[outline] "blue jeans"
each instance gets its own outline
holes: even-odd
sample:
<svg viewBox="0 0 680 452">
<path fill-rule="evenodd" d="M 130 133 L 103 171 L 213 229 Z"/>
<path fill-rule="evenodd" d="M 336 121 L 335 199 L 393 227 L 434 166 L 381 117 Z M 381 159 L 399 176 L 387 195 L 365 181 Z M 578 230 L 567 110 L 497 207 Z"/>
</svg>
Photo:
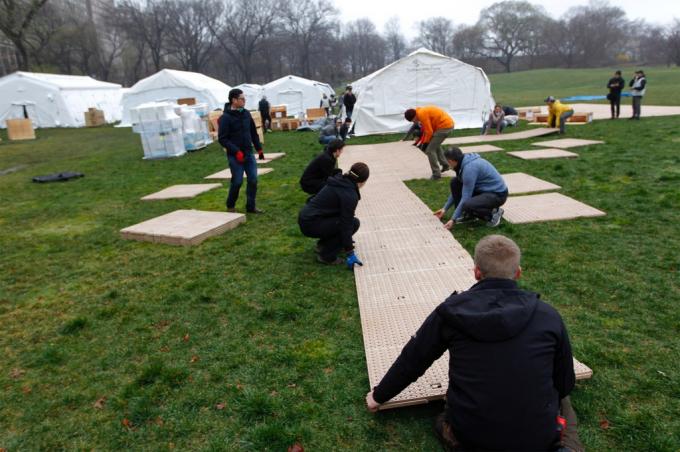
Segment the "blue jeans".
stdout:
<svg viewBox="0 0 680 452">
<path fill-rule="evenodd" d="M 559 133 L 564 135 L 567 120 L 570 116 L 571 117 L 574 113 L 573 109 L 563 113 L 560 117 L 560 125 L 559 129 L 560 129 Z"/>
<path fill-rule="evenodd" d="M 323 145 L 327 145 L 332 141 L 336 139 L 338 137 L 327 135 L 321 135 L 323 136 L 319 137 L 319 143 Z"/>
<path fill-rule="evenodd" d="M 229 166 L 232 176 L 226 204 L 227 209 L 234 208 L 239 195 L 240 188 L 243 182 L 243 176 L 245 171 L 247 178 L 246 194 L 247 198 L 246 203 L 246 211 L 254 211 L 256 207 L 257 179 L 257 163 L 252 152 L 245 153 L 245 160 L 243 164 L 238 163 L 235 156 L 228 155 Z"/>
</svg>

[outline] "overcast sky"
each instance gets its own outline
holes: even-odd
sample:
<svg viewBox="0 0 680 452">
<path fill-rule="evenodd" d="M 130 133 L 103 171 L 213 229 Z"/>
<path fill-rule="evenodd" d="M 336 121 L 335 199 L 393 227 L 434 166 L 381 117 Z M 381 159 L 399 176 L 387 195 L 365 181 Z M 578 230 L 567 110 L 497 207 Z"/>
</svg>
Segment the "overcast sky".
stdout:
<svg viewBox="0 0 680 452">
<path fill-rule="evenodd" d="M 414 23 L 427 18 L 437 16 L 443 16 L 453 20 L 454 25 L 475 23 L 478 19 L 480 10 L 497 2 L 492 0 L 350 0 L 335 0 L 335 5 L 340 11 L 343 22 L 363 18 L 370 18 L 382 33 L 384 23 L 392 16 L 398 16 L 404 33 L 410 39 L 417 34 Z M 628 19 L 644 19 L 648 22 L 665 25 L 671 22 L 674 17 L 680 19 L 680 0 L 616 0 L 609 3 L 622 8 L 626 12 Z M 530 2 L 544 7 L 550 16 L 557 18 L 571 7 L 589 4 L 587 0 L 544 0 L 539 2 L 530 0 Z"/>
</svg>

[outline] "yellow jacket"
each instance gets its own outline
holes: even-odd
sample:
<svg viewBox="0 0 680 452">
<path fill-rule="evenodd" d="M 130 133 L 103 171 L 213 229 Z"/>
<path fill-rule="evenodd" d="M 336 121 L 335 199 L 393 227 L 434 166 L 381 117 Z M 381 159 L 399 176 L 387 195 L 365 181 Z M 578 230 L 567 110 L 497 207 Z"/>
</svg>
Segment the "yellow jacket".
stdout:
<svg viewBox="0 0 680 452">
<path fill-rule="evenodd" d="M 571 106 L 566 104 L 562 104 L 559 100 L 555 100 L 552 104 L 548 103 L 548 119 L 547 123 L 548 127 L 552 127 L 553 121 L 555 122 L 554 127 L 559 127 L 561 120 L 560 118 L 563 113 L 573 110 Z"/>
<path fill-rule="evenodd" d="M 416 107 L 416 117 L 421 125 L 422 134 L 419 142 L 424 143 L 429 143 L 434 132 L 439 129 L 446 129 L 454 127 L 454 121 L 445 111 L 435 106 Z"/>
</svg>

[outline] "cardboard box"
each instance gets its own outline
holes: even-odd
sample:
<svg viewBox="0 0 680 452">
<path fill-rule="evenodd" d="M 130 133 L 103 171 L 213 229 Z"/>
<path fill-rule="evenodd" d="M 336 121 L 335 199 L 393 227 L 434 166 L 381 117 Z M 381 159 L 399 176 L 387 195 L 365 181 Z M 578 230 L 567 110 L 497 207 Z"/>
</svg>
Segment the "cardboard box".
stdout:
<svg viewBox="0 0 680 452">
<path fill-rule="evenodd" d="M 181 105 L 195 105 L 197 102 L 195 98 L 181 98 L 177 100 L 177 103 Z"/>
<path fill-rule="evenodd" d="M 286 105 L 279 105 L 275 106 L 271 106 L 270 109 L 270 116 L 274 119 L 282 119 L 286 117 L 287 115 L 287 109 Z"/>
<path fill-rule="evenodd" d="M 262 118 L 260 112 L 256 110 L 250 112 L 253 119 L 256 126 L 257 127 L 262 127 Z"/>
<path fill-rule="evenodd" d="M 326 110 L 323 108 L 310 108 L 306 110 L 306 117 L 308 121 L 312 121 L 317 120 L 317 119 L 326 117 Z"/>
<path fill-rule="evenodd" d="M 29 119 L 7 119 L 6 121 L 8 137 L 10 141 L 21 140 L 30 140 L 36 138 L 35 132 L 33 128 L 32 121 Z"/>
<path fill-rule="evenodd" d="M 95 127 L 100 126 L 106 124 L 105 116 L 103 111 L 92 107 L 88 109 L 88 111 L 84 113 L 85 127 Z"/>
</svg>

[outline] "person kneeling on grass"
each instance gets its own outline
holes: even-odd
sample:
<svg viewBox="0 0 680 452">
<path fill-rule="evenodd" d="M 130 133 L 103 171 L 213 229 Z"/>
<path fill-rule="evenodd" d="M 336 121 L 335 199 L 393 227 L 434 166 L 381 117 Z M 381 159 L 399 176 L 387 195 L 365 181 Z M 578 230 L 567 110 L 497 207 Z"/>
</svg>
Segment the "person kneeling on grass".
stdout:
<svg viewBox="0 0 680 452">
<path fill-rule="evenodd" d="M 311 195 L 317 194 L 325 185 L 328 178 L 342 172 L 337 166 L 337 160 L 341 154 L 345 145 L 341 139 L 335 139 L 328 144 L 324 151 L 314 158 L 305 169 L 301 177 L 300 182 L 302 190 Z"/>
<path fill-rule="evenodd" d="M 490 235 L 479 241 L 474 250 L 474 276 L 478 282 L 465 292 L 452 294 L 429 315 L 377 386 L 366 395 L 367 409 L 373 412 L 419 378 L 444 352 L 449 351 L 449 381 L 445 411 L 436 419 L 435 430 L 446 450 L 463 451 L 491 450 L 500 451 L 584 451 L 578 436 L 576 415 L 568 397 L 575 385 L 573 359 L 567 330 L 559 313 L 536 294 L 519 288 L 516 281 L 521 275 L 520 250 L 513 240 L 500 235 Z"/>
<path fill-rule="evenodd" d="M 548 115 L 547 126 L 552 128 L 559 127 L 559 134 L 564 134 L 568 118 L 572 116 L 574 112 L 573 108 L 569 105 L 563 104 L 553 96 L 548 96 L 545 100 L 548 107 Z"/>
<path fill-rule="evenodd" d="M 316 250 L 318 261 L 325 264 L 336 265 L 346 263 L 349 269 L 353 269 L 355 264 L 364 265 L 355 255 L 352 237 L 360 227 L 359 219 L 355 217 L 355 212 L 358 202 L 361 198 L 359 190 L 365 183 L 369 176 L 369 168 L 365 163 L 357 162 L 351 167 L 349 172 L 331 177 L 327 180 L 326 185 L 312 198 L 308 202 L 299 213 L 298 222 L 302 234 L 309 237 L 318 239 Z M 347 256 L 344 261 L 337 256 L 343 248 Z"/>
<path fill-rule="evenodd" d="M 434 215 L 441 219 L 450 207 L 455 206 L 455 210 L 450 220 L 443 226 L 447 229 L 451 229 L 454 224 L 472 220 L 478 218 L 487 221 L 487 226 L 494 227 L 499 225 L 504 211 L 500 207 L 507 201 L 508 189 L 502 177 L 493 165 L 475 153 L 463 154 L 460 148 L 455 147 L 445 151 L 444 155 L 450 167 L 454 169 L 456 175 L 450 180 L 450 194 L 443 208 L 435 211 Z"/>
</svg>

